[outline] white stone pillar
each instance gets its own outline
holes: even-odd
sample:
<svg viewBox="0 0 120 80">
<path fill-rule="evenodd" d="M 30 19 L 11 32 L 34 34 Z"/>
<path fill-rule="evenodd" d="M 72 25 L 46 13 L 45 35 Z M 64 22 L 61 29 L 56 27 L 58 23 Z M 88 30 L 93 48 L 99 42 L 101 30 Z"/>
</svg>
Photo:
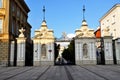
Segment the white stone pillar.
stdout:
<svg viewBox="0 0 120 80">
<path fill-rule="evenodd" d="M 38 56 L 37 57 L 38 61 L 41 61 L 41 45 L 42 44 L 38 43 Z"/>
<path fill-rule="evenodd" d="M 79 56 L 79 60 L 83 60 L 83 56 L 82 52 L 83 54 L 82 45 L 84 45 L 80 42 L 78 45 L 79 49 L 78 47 L 79 53 L 78 51 Z"/>
<path fill-rule="evenodd" d="M 80 65 L 78 64 L 80 64 L 80 60 L 82 60 L 82 56 L 80 55 L 82 55 L 81 50 L 81 42 L 80 44 L 79 40 L 75 40 L 75 58 L 76 64 Z"/>
<path fill-rule="evenodd" d="M 36 62 L 38 53 L 37 43 L 34 43 L 34 40 L 33 43 L 33 64 L 35 60 Z"/>
<path fill-rule="evenodd" d="M 113 37 L 108 36 L 104 37 L 104 50 L 105 60 L 105 64 L 113 64 L 113 56 L 112 43 L 112 38 Z"/>
<path fill-rule="evenodd" d="M 26 38 L 19 37 L 18 39 L 17 37 L 17 66 L 25 66 L 25 53 L 26 49 L 25 51 L 26 47 Z"/>
<path fill-rule="evenodd" d="M 48 46 L 48 51 L 47 49 L 48 55 L 48 63 L 49 65 L 53 65 L 54 63 L 54 43 L 49 43 Z"/>
<path fill-rule="evenodd" d="M 95 40 L 92 44 L 93 50 L 92 56 L 93 64 L 97 64 L 96 51 Z"/>
<path fill-rule="evenodd" d="M 40 58 L 41 54 L 41 45 L 37 40 L 33 40 L 33 44 L 34 42 L 33 47 L 33 65 L 35 66 L 39 66 L 40 64 L 40 63 L 41 59 L 40 61 L 41 57 Z"/>
<path fill-rule="evenodd" d="M 14 54 L 15 42 L 13 41 L 11 41 L 11 45 L 10 54 L 10 66 L 13 66 L 14 64 Z"/>
<path fill-rule="evenodd" d="M 54 43 L 51 43 L 51 61 L 55 62 L 54 61 Z"/>
<path fill-rule="evenodd" d="M 79 60 L 78 56 L 79 58 L 78 53 L 78 41 L 77 43 L 75 39 L 75 60 L 78 61 Z"/>
<path fill-rule="evenodd" d="M 115 48 L 116 56 L 117 64 L 120 64 L 120 38 L 118 39 L 116 39 L 115 42 Z"/>
<path fill-rule="evenodd" d="M 75 60 L 77 65 L 82 64 L 83 64 L 83 54 L 82 47 L 83 43 L 78 39 L 76 40 L 75 41 Z"/>
<path fill-rule="evenodd" d="M 89 42 L 88 46 L 89 44 L 88 49 L 88 56 L 90 59 L 91 60 L 92 60 L 93 52 L 92 42 Z"/>
<path fill-rule="evenodd" d="M 93 42 L 93 60 L 97 61 L 96 60 L 96 49 L 95 42 Z"/>
<path fill-rule="evenodd" d="M 17 66 L 25 66 L 25 59 L 26 45 L 26 39 L 24 35 L 25 29 L 23 29 L 23 27 L 20 29 L 19 30 L 20 33 L 18 38 L 16 38 L 17 40 Z"/>
<path fill-rule="evenodd" d="M 51 61 L 51 51 L 50 53 L 51 47 L 51 43 L 50 43 L 48 44 L 47 45 L 47 53 L 48 61 Z"/>
</svg>

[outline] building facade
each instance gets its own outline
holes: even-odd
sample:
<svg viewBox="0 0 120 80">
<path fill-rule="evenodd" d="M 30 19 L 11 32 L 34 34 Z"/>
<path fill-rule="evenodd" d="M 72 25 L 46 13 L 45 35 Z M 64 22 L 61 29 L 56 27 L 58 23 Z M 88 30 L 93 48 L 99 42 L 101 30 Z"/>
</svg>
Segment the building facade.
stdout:
<svg viewBox="0 0 120 80">
<path fill-rule="evenodd" d="M 75 33 L 76 33 L 75 42 L 75 60 L 77 65 L 84 64 L 96 64 L 96 50 L 95 41 L 94 30 L 93 29 L 89 29 L 87 24 L 86 20 L 83 20 L 82 23 L 81 28 L 76 30 Z"/>
<path fill-rule="evenodd" d="M 119 34 L 120 29 L 119 25 L 120 26 L 119 22 L 120 24 L 119 19 L 120 21 L 120 4 L 117 4 L 115 5 L 104 15 L 103 16 L 100 20 L 101 32 L 101 34 L 102 38 L 105 34 L 104 30 L 105 31 L 108 27 L 109 31 L 109 35 L 113 37 L 113 39 L 116 39 L 120 37 L 120 32 Z"/>
<path fill-rule="evenodd" d="M 26 43 L 27 43 L 26 47 L 31 44 L 31 35 L 30 37 L 31 31 L 31 26 L 28 22 L 27 20 L 28 18 L 28 13 L 30 10 L 26 4 L 24 0 L 0 0 L 0 65 L 16 65 L 17 57 L 17 42 L 16 38 L 17 38 L 19 34 L 19 30 L 22 26 L 25 30 L 26 28 L 26 32 L 24 33 L 27 38 Z M 26 53 L 29 53 L 27 50 Z"/>
<path fill-rule="evenodd" d="M 113 64 L 113 57 L 112 42 L 112 37 L 108 35 L 109 33 L 108 31 L 104 32 L 106 33 L 104 37 L 102 37 L 100 36 L 101 32 L 100 34 L 100 29 L 98 29 L 97 33 L 96 31 L 96 36 L 94 35 L 94 31 L 93 29 L 89 29 L 87 23 L 85 19 L 84 21 L 83 19 L 81 28 L 76 30 L 75 33 L 76 31 L 75 44 L 75 56 L 76 64 L 80 65 L 83 64 Z"/>
<path fill-rule="evenodd" d="M 30 10 L 24 0 L 0 0 L 0 66 L 27 66 L 34 65 L 32 66 L 49 65 L 54 65 L 55 59 L 55 42 L 58 46 L 60 44 L 61 46 L 59 50 L 59 54 L 58 57 L 62 57 L 62 53 L 65 48 L 69 45 L 70 41 L 70 40 L 63 36 L 64 39 L 59 41 L 55 41 L 54 33 L 54 31 L 50 29 L 48 29 L 47 24 L 45 20 L 45 15 L 44 15 L 42 23 L 40 29 L 36 30 L 35 31 L 35 35 L 31 41 L 31 26 L 28 22 L 27 20 L 28 18 L 28 14 Z M 82 24 L 79 30 L 78 28 L 75 32 L 76 35 L 74 39 L 75 43 L 75 62 L 77 65 L 86 64 L 95 64 L 99 63 L 110 64 L 120 64 L 120 32 L 119 34 L 120 28 L 120 4 L 115 4 L 100 20 L 100 28 L 95 32 L 96 36 L 94 34 L 94 30 L 89 28 L 85 19 L 83 15 L 83 19 Z M 43 10 L 44 14 L 45 14 L 45 6 Z M 84 14 L 85 10 L 83 7 L 83 12 Z"/>
<path fill-rule="evenodd" d="M 36 30 L 35 31 L 35 35 L 33 39 L 33 64 L 34 66 L 47 65 L 54 65 L 54 44 L 55 38 L 53 32 L 54 34 L 53 30 L 49 29 L 48 28 L 45 20 L 44 19 L 41 25 L 40 29 Z"/>
<path fill-rule="evenodd" d="M 120 29 L 120 4 L 116 4 L 104 15 L 103 16 L 100 20 L 101 34 L 102 37 L 106 36 L 106 33 L 108 37 L 109 36 L 112 36 L 112 38 L 113 42 L 112 40 L 113 46 L 113 53 L 114 63 L 116 64 L 120 64 L 120 46 L 119 48 L 120 44 L 120 31 L 119 33 Z M 105 32 L 107 31 L 108 33 Z"/>
</svg>

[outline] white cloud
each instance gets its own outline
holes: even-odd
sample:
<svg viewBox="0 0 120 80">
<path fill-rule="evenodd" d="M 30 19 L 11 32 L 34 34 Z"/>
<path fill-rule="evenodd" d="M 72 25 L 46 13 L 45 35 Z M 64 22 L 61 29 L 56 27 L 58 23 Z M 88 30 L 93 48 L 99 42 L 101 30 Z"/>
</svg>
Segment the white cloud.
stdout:
<svg viewBox="0 0 120 80">
<path fill-rule="evenodd" d="M 69 34 L 67 34 L 68 39 L 69 38 L 71 38 L 75 37 L 75 34 L 71 33 Z"/>
</svg>

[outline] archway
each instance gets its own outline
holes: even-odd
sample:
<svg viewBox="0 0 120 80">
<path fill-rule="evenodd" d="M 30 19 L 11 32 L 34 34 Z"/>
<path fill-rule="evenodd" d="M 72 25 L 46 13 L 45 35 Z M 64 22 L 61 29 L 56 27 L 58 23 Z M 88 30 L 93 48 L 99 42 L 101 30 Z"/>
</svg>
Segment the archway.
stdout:
<svg viewBox="0 0 120 80">
<path fill-rule="evenodd" d="M 65 42 L 62 41 L 57 43 L 61 43 L 60 44 L 56 44 L 55 51 L 56 51 L 55 54 L 55 65 L 75 65 L 75 47 L 74 40 L 72 40 L 68 42 L 66 41 L 67 42 L 63 41 Z M 66 44 L 68 45 L 65 45 Z"/>
</svg>

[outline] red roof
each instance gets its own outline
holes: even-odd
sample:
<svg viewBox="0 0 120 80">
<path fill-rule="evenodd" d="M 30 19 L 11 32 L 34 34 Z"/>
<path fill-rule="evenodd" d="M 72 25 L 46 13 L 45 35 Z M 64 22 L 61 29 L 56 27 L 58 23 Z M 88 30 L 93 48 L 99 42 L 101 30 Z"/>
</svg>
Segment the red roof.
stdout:
<svg viewBox="0 0 120 80">
<path fill-rule="evenodd" d="M 95 31 L 95 36 L 96 38 L 100 38 L 101 36 L 101 29 L 100 28 Z"/>
</svg>

